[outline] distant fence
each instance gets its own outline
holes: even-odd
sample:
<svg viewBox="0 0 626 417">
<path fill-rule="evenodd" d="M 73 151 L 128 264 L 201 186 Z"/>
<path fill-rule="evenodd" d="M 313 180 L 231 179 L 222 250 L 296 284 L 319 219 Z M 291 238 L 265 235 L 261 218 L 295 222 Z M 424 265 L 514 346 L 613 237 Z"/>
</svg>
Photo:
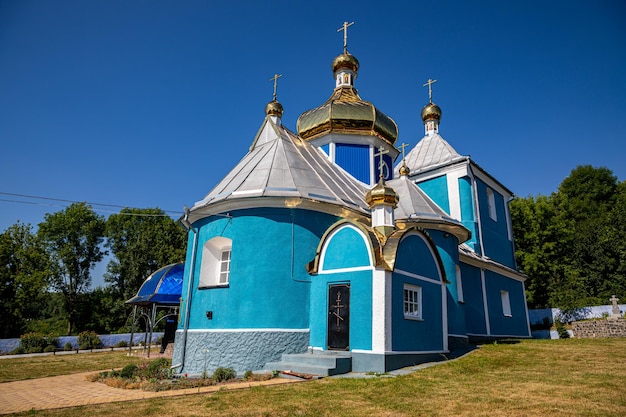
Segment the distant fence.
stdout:
<svg viewBox="0 0 626 417">
<path fill-rule="evenodd" d="M 563 315 L 567 322 L 571 322 L 581 320 L 597 318 L 610 317 L 612 312 L 612 305 L 603 305 L 599 306 L 584 307 L 576 310 L 573 314 L 564 315 L 561 310 L 556 308 L 540 309 L 529 309 L 529 319 L 531 326 L 540 326 L 546 324 L 553 325 L 555 320 Z M 532 330 L 532 337 L 540 339 L 557 339 L 559 336 L 555 330 Z M 618 306 L 622 315 L 626 310 L 626 304 L 619 304 Z M 569 331 L 570 335 L 573 336 L 573 332 Z"/>
<path fill-rule="evenodd" d="M 129 345 L 131 333 L 125 333 L 123 334 L 118 334 L 98 335 L 104 347 L 113 347 L 120 342 L 124 341 Z M 13 338 L 11 339 L 0 339 L 0 354 L 6 354 L 16 349 L 20 344 L 20 338 Z M 68 343 L 72 346 L 72 349 L 79 349 L 78 336 L 61 336 L 57 347 L 61 349 Z M 146 340 L 146 333 L 135 333 L 133 336 L 133 343 L 138 344 Z M 154 332 L 152 335 L 152 343 L 156 343 L 163 335 L 163 332 Z"/>
</svg>

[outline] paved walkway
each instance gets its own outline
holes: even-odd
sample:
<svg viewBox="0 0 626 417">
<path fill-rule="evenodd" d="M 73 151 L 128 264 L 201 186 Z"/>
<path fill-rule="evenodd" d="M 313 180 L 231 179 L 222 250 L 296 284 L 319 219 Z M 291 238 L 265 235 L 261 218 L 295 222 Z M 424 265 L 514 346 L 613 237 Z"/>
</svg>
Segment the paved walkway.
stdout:
<svg viewBox="0 0 626 417">
<path fill-rule="evenodd" d="M 0 414 L 10 414 L 24 411 L 61 408 L 124 401 L 128 401 L 160 397 L 169 397 L 203 393 L 209 393 L 225 389 L 242 389 L 262 385 L 274 385 L 297 382 L 298 380 L 276 378 L 266 381 L 256 381 L 236 383 L 215 386 L 158 392 L 150 392 L 139 390 L 129 390 L 111 387 L 99 382 L 88 382 L 85 377 L 96 372 L 87 372 L 75 374 L 12 382 L 0 383 Z"/>
</svg>

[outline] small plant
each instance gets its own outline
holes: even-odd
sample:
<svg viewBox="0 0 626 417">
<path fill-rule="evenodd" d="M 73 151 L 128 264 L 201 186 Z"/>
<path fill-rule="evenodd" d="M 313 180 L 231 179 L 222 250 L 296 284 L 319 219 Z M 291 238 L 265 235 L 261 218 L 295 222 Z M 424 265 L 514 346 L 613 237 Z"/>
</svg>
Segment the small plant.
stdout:
<svg viewBox="0 0 626 417">
<path fill-rule="evenodd" d="M 71 351 L 73 348 L 72 344 L 70 342 L 66 342 L 64 345 L 63 350 L 66 351 Z"/>
<path fill-rule="evenodd" d="M 253 373 L 252 370 L 247 370 L 244 374 L 244 379 L 248 380 L 252 378 L 253 377 Z"/>
<path fill-rule="evenodd" d="M 214 372 L 211 378 L 217 382 L 229 381 L 228 380 L 236 378 L 236 373 L 233 368 L 229 368 L 219 367 L 214 371 Z"/>
<path fill-rule="evenodd" d="M 132 364 L 128 364 L 130 365 L 127 365 L 120 371 L 119 376 L 122 378 L 126 379 L 130 379 L 134 378 L 137 374 L 139 369 L 137 365 Z"/>
<path fill-rule="evenodd" d="M 167 379 L 171 377 L 170 360 L 165 358 L 160 358 L 150 362 L 146 370 L 146 377 L 150 378 L 163 379 Z"/>
<path fill-rule="evenodd" d="M 43 348 L 40 346 L 34 346 L 27 349 L 26 348 L 26 353 L 30 354 L 35 353 L 41 353 L 43 352 Z"/>
<path fill-rule="evenodd" d="M 125 340 L 119 340 L 114 346 L 114 347 L 121 348 L 128 347 L 128 342 Z"/>
<path fill-rule="evenodd" d="M 18 347 L 10 352 L 11 355 L 17 355 L 24 354 L 26 353 L 25 349 L 21 346 Z"/>
<path fill-rule="evenodd" d="M 565 326 L 560 320 L 556 320 L 555 323 L 556 330 L 560 339 L 565 339 L 570 338 L 569 332 L 567 330 Z"/>
<path fill-rule="evenodd" d="M 79 349 L 93 349 L 98 347 L 102 345 L 102 343 L 99 337 L 95 332 L 91 331 L 84 331 L 78 334 L 78 339 Z"/>
<path fill-rule="evenodd" d="M 48 353 L 51 352 L 55 352 L 56 350 L 56 346 L 54 345 L 47 345 L 44 349 L 43 351 Z"/>
</svg>

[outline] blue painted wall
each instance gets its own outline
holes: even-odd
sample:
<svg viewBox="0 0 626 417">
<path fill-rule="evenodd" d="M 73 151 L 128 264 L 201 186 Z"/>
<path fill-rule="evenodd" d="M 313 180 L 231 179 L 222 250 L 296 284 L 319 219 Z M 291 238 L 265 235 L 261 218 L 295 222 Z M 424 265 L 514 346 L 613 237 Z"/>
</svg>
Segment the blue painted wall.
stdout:
<svg viewBox="0 0 626 417">
<path fill-rule="evenodd" d="M 491 332 L 492 336 L 516 336 L 525 337 L 529 336 L 528 329 L 528 325 L 524 300 L 524 287 L 521 282 L 505 277 L 494 272 L 486 270 L 485 273 L 485 284 L 488 303 L 488 308 Z M 502 290 L 509 292 L 509 296 L 511 311 L 511 317 L 508 317 L 503 314 L 501 293 Z"/>
<path fill-rule="evenodd" d="M 479 232 L 478 225 L 475 213 L 473 192 L 470 177 L 462 177 L 458 179 L 461 216 L 461 221 L 464 226 L 470 230 L 472 234 L 471 238 L 467 241 L 465 243 L 472 248 L 475 252 L 480 253 L 479 236 Z"/>
<path fill-rule="evenodd" d="M 485 255 L 511 268 L 515 268 L 513 243 L 509 240 L 508 235 L 507 221 L 505 209 L 505 202 L 503 196 L 496 191 L 492 190 L 494 195 L 497 221 L 490 218 L 489 212 L 487 192 L 487 185 L 478 178 L 476 180 L 480 214 L 480 218 L 482 229 L 482 237 Z"/>
<path fill-rule="evenodd" d="M 361 182 L 368 184 L 370 183 L 370 154 L 369 145 L 343 144 L 337 143 L 335 149 L 335 162 Z"/>
<path fill-rule="evenodd" d="M 310 277 L 304 267 L 314 256 L 321 236 L 329 226 L 337 220 L 336 216 L 305 210 L 275 209 L 268 208 L 243 210 L 232 212 L 232 218 L 212 217 L 198 221 L 193 226 L 199 230 L 199 241 L 197 247 L 197 256 L 193 275 L 190 329 L 282 328 L 295 329 L 308 328 Z M 202 250 L 204 242 L 216 236 L 221 236 L 232 239 L 231 273 L 228 288 L 197 289 L 202 262 Z M 191 253 L 193 246 L 193 233 L 190 232 L 186 266 L 191 266 Z M 186 300 L 189 273 L 186 269 L 182 295 Z M 213 311 L 213 320 L 206 319 L 206 311 Z M 250 299 L 250 294 L 255 294 L 254 299 Z"/>
<path fill-rule="evenodd" d="M 487 335 L 486 321 L 484 311 L 483 296 L 480 269 L 463 263 L 460 264 L 461 269 L 463 290 L 464 294 L 466 323 L 467 333 L 477 335 Z"/>
<path fill-rule="evenodd" d="M 394 271 L 392 275 L 392 351 L 438 351 L 444 349 L 444 341 L 442 301 L 442 285 L 407 276 Z M 396 269 L 433 279 L 441 282 L 437 263 L 424 239 L 417 235 L 409 235 L 401 241 L 397 252 Z M 416 285 L 422 288 L 422 320 L 413 320 L 404 318 L 404 284 Z"/>
<path fill-rule="evenodd" d="M 447 213 L 450 214 L 450 208 L 448 192 L 447 180 L 446 175 L 442 175 L 442 176 L 421 182 L 417 184 L 439 207 Z"/>
<path fill-rule="evenodd" d="M 446 285 L 447 299 L 448 329 L 449 333 L 456 335 L 466 335 L 465 305 L 458 300 L 458 292 L 456 276 L 456 266 L 458 263 L 459 254 L 458 249 L 458 240 L 454 235 L 436 230 L 429 230 L 428 233 L 434 241 L 437 247 L 442 262 L 444 267 L 445 275 L 448 281 Z"/>
<path fill-rule="evenodd" d="M 369 258 L 369 246 L 362 236 L 351 226 L 346 225 L 339 228 L 337 233 L 329 236 L 325 244 L 326 248 L 325 262 L 320 266 L 318 275 L 311 277 L 310 340 L 311 346 L 318 348 L 327 349 L 327 331 L 329 306 L 328 301 L 328 288 L 330 284 L 341 283 L 346 283 L 350 285 L 350 349 L 372 350 L 372 270 L 332 272 L 335 268 L 343 268 L 348 265 L 353 268 L 362 267 L 372 267 Z"/>
</svg>

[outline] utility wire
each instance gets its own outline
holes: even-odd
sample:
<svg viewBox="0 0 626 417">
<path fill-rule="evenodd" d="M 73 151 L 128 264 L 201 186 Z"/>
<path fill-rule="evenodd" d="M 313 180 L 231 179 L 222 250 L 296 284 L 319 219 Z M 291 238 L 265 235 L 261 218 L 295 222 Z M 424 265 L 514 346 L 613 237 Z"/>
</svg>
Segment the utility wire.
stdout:
<svg viewBox="0 0 626 417">
<path fill-rule="evenodd" d="M 0 195 L 34 199 L 40 200 L 53 201 L 65 203 L 84 203 L 93 206 L 111 207 L 123 209 L 127 208 L 131 209 L 144 210 L 140 208 L 118 205 L 102 203 L 97 203 L 82 201 L 84 202 L 65 199 L 37 196 L 23 194 L 3 192 L 0 191 Z M 6 199 L 0 199 L 0 201 L 35 205 L 46 206 L 67 207 L 67 205 L 46 203 L 29 201 Z M 113 211 L 93 208 L 96 211 L 136 216 L 157 217 L 170 216 L 167 214 L 132 213 L 118 213 Z M 182 211 L 166 210 L 161 210 L 165 213 L 182 214 Z"/>
</svg>

